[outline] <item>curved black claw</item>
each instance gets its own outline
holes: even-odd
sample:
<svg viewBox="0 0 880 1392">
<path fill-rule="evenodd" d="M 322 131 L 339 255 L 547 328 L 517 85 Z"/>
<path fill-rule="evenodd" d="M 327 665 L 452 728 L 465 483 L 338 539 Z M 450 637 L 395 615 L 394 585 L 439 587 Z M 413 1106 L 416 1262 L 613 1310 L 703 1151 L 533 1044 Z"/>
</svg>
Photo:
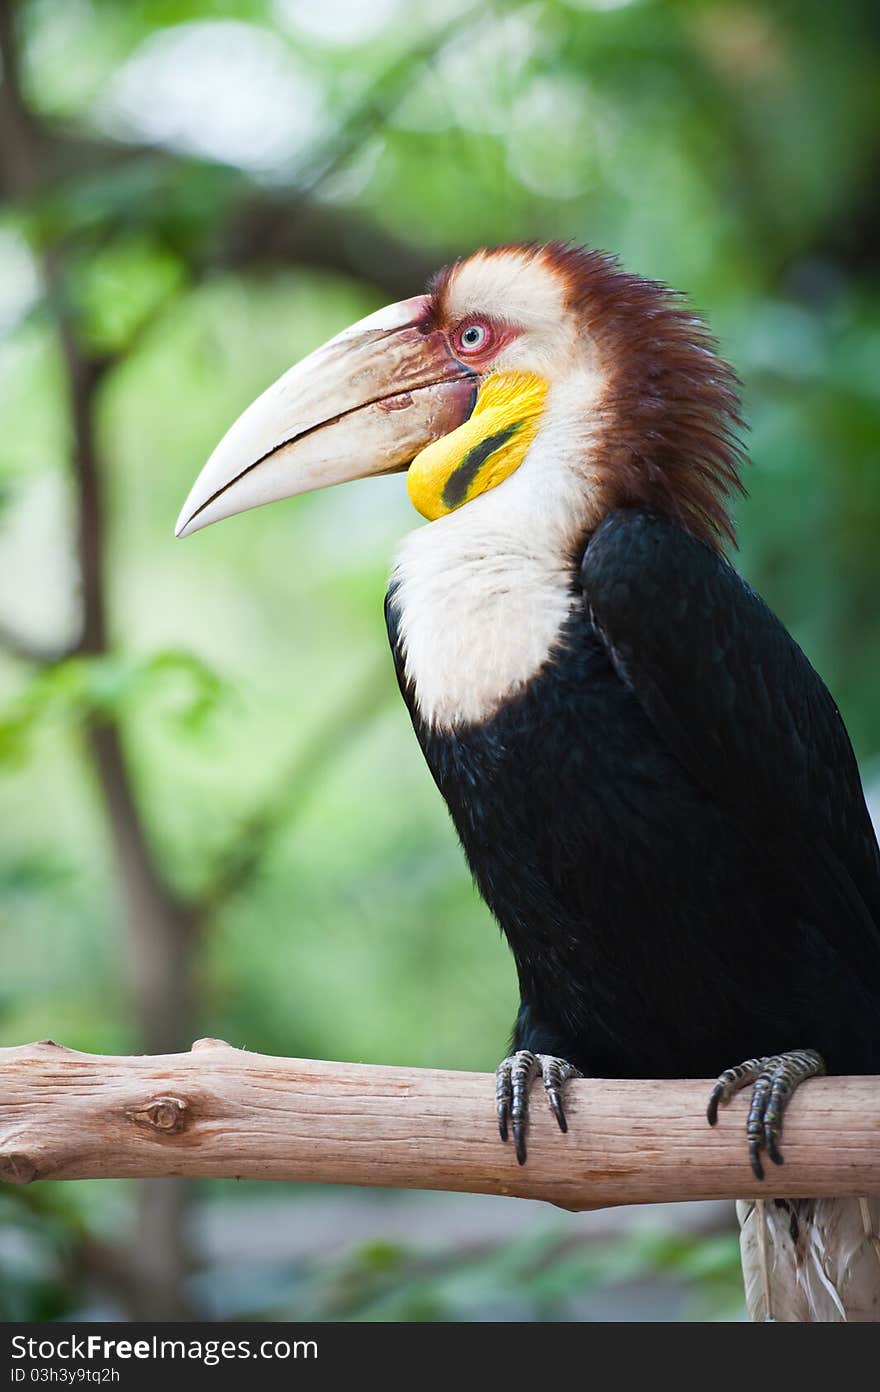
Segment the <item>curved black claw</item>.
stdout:
<svg viewBox="0 0 880 1392">
<path fill-rule="evenodd" d="M 496 1111 L 501 1139 L 506 1142 L 508 1138 L 508 1124 L 512 1124 L 516 1157 L 519 1164 L 524 1164 L 527 1158 L 526 1139 L 530 1085 L 538 1075 L 542 1077 L 549 1104 L 561 1131 L 567 1132 L 567 1124 L 563 1104 L 564 1087 L 569 1078 L 582 1078 L 581 1072 L 565 1060 L 554 1056 L 534 1053 L 528 1050 L 520 1050 L 502 1061 L 496 1070 Z"/>
<path fill-rule="evenodd" d="M 815 1050 L 799 1049 L 778 1055 L 751 1059 L 722 1073 L 714 1085 L 707 1108 L 707 1118 L 710 1125 L 716 1125 L 719 1105 L 725 1103 L 737 1092 L 750 1083 L 754 1083 L 746 1127 L 751 1168 L 760 1181 L 765 1177 L 760 1152 L 765 1151 L 773 1163 L 782 1165 L 783 1157 L 779 1149 L 784 1112 L 791 1097 L 798 1086 L 808 1078 L 826 1073 L 824 1061 Z"/>
</svg>

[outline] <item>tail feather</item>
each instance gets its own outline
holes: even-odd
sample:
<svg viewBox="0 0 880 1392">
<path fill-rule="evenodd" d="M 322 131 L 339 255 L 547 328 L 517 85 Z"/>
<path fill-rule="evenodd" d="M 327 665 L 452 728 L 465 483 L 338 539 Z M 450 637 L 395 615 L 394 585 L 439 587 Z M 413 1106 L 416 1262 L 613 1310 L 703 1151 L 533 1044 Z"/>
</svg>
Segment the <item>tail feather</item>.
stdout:
<svg viewBox="0 0 880 1392">
<path fill-rule="evenodd" d="M 747 1311 L 752 1321 L 803 1322 L 880 1322 L 880 1199 L 760 1200 L 739 1201 L 736 1207 L 741 1228 L 741 1249 Z"/>
</svg>

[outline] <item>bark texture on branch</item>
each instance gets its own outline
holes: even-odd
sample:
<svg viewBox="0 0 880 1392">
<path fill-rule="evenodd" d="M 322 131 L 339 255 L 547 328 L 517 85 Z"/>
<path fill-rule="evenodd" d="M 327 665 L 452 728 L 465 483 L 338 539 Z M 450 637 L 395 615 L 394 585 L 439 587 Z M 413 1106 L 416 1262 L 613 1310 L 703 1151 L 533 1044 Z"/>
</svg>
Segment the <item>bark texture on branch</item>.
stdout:
<svg viewBox="0 0 880 1392">
<path fill-rule="evenodd" d="M 724 1110 L 714 1131 L 705 1122 L 708 1081 L 577 1081 L 569 1087 L 569 1135 L 558 1133 L 539 1085 L 533 1097 L 528 1164 L 519 1168 L 510 1145 L 500 1143 L 495 1125 L 493 1080 L 487 1075 L 280 1058 L 239 1051 L 217 1040 L 201 1040 L 190 1053 L 139 1057 L 93 1056 L 45 1042 L 0 1051 L 0 1179 L 21 1183 L 41 1178 L 236 1177 L 483 1192 L 537 1198 L 571 1209 L 712 1198 L 858 1196 L 880 1193 L 880 1077 L 817 1078 L 798 1091 L 786 1117 L 783 1168 L 770 1166 L 763 1185 L 752 1178 L 745 1140 L 746 1097 L 741 1094 Z"/>
</svg>

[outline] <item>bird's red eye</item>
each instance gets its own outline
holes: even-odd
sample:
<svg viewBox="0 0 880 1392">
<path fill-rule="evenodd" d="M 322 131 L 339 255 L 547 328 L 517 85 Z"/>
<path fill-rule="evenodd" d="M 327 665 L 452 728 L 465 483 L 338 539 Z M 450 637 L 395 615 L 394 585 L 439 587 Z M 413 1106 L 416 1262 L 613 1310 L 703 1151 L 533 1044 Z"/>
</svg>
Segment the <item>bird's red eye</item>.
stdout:
<svg viewBox="0 0 880 1392">
<path fill-rule="evenodd" d="M 467 321 L 457 328 L 453 336 L 453 342 L 457 352 L 467 355 L 482 354 L 492 344 L 493 332 L 490 325 L 482 321 Z"/>
</svg>

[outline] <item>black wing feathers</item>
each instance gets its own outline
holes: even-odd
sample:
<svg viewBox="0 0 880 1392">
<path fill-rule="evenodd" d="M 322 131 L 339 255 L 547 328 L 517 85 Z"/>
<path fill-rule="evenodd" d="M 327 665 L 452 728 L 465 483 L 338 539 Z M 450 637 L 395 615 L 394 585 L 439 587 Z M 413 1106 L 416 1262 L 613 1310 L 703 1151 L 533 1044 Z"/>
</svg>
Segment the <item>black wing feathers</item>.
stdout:
<svg viewBox="0 0 880 1392">
<path fill-rule="evenodd" d="M 672 523 L 644 512 L 616 511 L 603 520 L 586 549 L 581 572 L 585 603 L 620 677 L 629 685 L 670 752 L 750 836 L 756 855 L 769 862 L 825 936 L 869 982 L 880 985 L 880 854 L 864 801 L 857 765 L 841 716 L 829 692 L 796 643 L 764 603 L 720 556 Z"/>
</svg>

